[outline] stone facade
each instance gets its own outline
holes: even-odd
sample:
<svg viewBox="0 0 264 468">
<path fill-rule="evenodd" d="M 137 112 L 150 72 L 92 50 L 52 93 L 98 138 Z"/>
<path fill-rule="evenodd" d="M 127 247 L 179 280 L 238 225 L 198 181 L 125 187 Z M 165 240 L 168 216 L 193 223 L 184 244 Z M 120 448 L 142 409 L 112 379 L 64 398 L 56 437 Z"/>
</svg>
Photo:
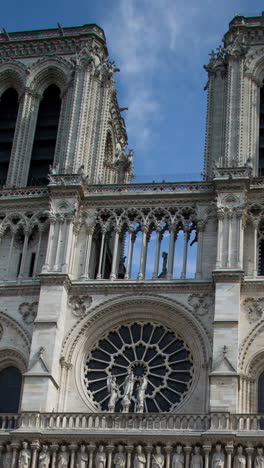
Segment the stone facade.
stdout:
<svg viewBox="0 0 264 468">
<path fill-rule="evenodd" d="M 0 413 L 0 454 L 3 467 L 116 468 L 199 468 L 264 467 L 262 400 L 264 365 L 264 300 L 263 295 L 264 235 L 264 180 L 259 177 L 260 94 L 264 76 L 264 51 L 263 18 L 235 17 L 225 37 L 224 47 L 212 54 L 208 66 L 208 114 L 204 182 L 133 184 L 133 152 L 126 149 L 127 137 L 114 86 L 115 63 L 109 61 L 103 31 L 96 25 L 43 31 L 2 34 L 0 38 L 0 96 L 10 88 L 15 89 L 20 100 L 6 179 L 0 193 L 0 388 L 10 388 L 3 378 L 5 369 L 16 368 L 24 376 L 18 411 Z M 40 107 L 45 91 L 51 84 L 60 89 L 61 106 L 54 153 L 47 186 L 26 186 Z"/>
</svg>

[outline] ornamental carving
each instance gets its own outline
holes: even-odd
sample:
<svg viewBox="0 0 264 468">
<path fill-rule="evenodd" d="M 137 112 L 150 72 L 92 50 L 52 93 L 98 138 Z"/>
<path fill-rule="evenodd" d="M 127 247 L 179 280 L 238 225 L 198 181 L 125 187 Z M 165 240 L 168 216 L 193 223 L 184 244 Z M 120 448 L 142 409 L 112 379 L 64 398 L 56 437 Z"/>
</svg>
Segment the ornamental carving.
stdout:
<svg viewBox="0 0 264 468">
<path fill-rule="evenodd" d="M 74 316 L 79 317 L 80 317 L 86 314 L 88 310 L 92 303 L 92 297 L 87 295 L 82 295 L 84 296 L 70 296 L 68 300 L 69 305 Z"/>
<path fill-rule="evenodd" d="M 190 295 L 189 294 L 188 301 L 189 305 L 193 308 L 194 312 L 199 315 L 202 316 L 206 314 L 210 311 L 212 307 L 214 302 L 213 297 L 213 295 L 205 293 L 195 293 Z"/>
<path fill-rule="evenodd" d="M 254 323 L 261 319 L 263 317 L 264 305 L 264 299 L 263 297 L 256 299 L 251 297 L 244 300 L 243 305 L 245 310 L 247 314 L 248 320 L 250 324 Z"/>
<path fill-rule="evenodd" d="M 29 325 L 33 323 L 37 315 L 38 302 L 36 302 L 30 303 L 27 302 L 20 304 L 18 311 L 21 315 L 24 322 Z"/>
</svg>

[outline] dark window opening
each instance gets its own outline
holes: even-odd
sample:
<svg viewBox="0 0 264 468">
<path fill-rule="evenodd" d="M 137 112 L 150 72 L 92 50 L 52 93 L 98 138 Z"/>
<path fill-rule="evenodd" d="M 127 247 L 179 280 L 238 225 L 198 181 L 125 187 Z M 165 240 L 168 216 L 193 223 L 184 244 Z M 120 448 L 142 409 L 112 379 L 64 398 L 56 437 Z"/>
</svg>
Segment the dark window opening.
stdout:
<svg viewBox="0 0 264 468">
<path fill-rule="evenodd" d="M 33 276 L 35 261 L 36 255 L 37 254 L 33 253 L 31 255 L 30 265 L 29 272 L 29 277 L 32 277 Z"/>
<path fill-rule="evenodd" d="M 264 87 L 262 86 L 260 90 L 260 110 L 259 129 L 259 176 L 264 176 Z"/>
<path fill-rule="evenodd" d="M 22 259 L 22 253 L 20 253 L 19 256 L 18 266 L 17 271 L 17 278 L 19 276 L 20 272 L 21 265 Z"/>
<path fill-rule="evenodd" d="M 60 89 L 55 85 L 51 85 L 44 91 L 43 98 L 40 103 L 37 121 L 34 141 L 31 160 L 27 186 L 48 185 L 48 178 L 49 168 L 53 163 L 57 134 L 60 112 L 61 103 L 60 96 Z"/>
<path fill-rule="evenodd" d="M 20 371 L 15 367 L 7 367 L 0 372 L 0 396 L 1 394 L 0 403 L 0 413 L 17 413 L 19 408 L 20 396 L 22 380 L 22 375 Z"/>
<path fill-rule="evenodd" d="M 0 186 L 3 186 L 6 182 L 13 141 L 19 104 L 18 103 L 18 93 L 12 88 L 10 88 L 4 92 L 0 99 Z"/>
</svg>

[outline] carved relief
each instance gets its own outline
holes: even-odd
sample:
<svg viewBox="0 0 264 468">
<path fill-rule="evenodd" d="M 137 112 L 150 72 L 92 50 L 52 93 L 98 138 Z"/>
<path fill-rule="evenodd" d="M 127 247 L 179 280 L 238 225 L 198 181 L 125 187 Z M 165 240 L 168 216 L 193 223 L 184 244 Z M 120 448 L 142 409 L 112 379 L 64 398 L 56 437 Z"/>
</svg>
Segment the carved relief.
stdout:
<svg viewBox="0 0 264 468">
<path fill-rule="evenodd" d="M 37 315 L 38 302 L 36 302 L 30 303 L 26 302 L 21 304 L 20 305 L 18 310 L 21 315 L 23 320 L 28 325 L 33 323 Z"/>
<path fill-rule="evenodd" d="M 68 300 L 69 305 L 70 305 L 73 315 L 77 317 L 80 317 L 86 314 L 88 310 L 92 303 L 92 297 L 87 295 L 88 296 L 82 295 L 84 296 L 70 296 Z"/>
<path fill-rule="evenodd" d="M 214 301 L 213 296 L 212 294 L 199 293 L 195 293 L 188 296 L 188 303 L 192 306 L 195 313 L 201 316 L 202 316 L 208 313 L 211 309 L 213 305 Z"/>
<path fill-rule="evenodd" d="M 259 320 L 263 317 L 264 305 L 264 299 L 263 297 L 256 299 L 251 297 L 244 300 L 243 304 L 245 311 L 246 311 L 249 323 L 251 324 L 258 321 Z"/>
</svg>

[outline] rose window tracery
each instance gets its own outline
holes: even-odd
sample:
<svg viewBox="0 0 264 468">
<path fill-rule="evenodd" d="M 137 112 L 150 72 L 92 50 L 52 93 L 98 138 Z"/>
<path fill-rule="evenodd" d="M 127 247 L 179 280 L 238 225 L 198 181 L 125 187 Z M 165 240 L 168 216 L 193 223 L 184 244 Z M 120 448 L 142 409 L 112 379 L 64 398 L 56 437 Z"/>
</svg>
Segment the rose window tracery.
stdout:
<svg viewBox="0 0 264 468">
<path fill-rule="evenodd" d="M 142 400 L 143 404 L 142 411 L 147 412 L 166 412 L 173 411 L 182 401 L 190 388 L 193 378 L 193 358 L 187 344 L 173 331 L 162 325 L 145 322 L 139 322 L 122 326 L 106 334 L 98 341 L 96 346 L 90 351 L 85 360 L 84 373 L 84 384 L 88 395 L 93 401 L 99 410 L 109 410 L 110 395 L 109 380 L 114 379 L 117 395 L 114 400 L 114 412 L 124 411 L 124 399 L 126 383 L 128 374 L 132 376 L 131 393 L 127 406 L 129 412 L 139 411 L 138 401 L 142 380 L 146 383 Z"/>
</svg>

